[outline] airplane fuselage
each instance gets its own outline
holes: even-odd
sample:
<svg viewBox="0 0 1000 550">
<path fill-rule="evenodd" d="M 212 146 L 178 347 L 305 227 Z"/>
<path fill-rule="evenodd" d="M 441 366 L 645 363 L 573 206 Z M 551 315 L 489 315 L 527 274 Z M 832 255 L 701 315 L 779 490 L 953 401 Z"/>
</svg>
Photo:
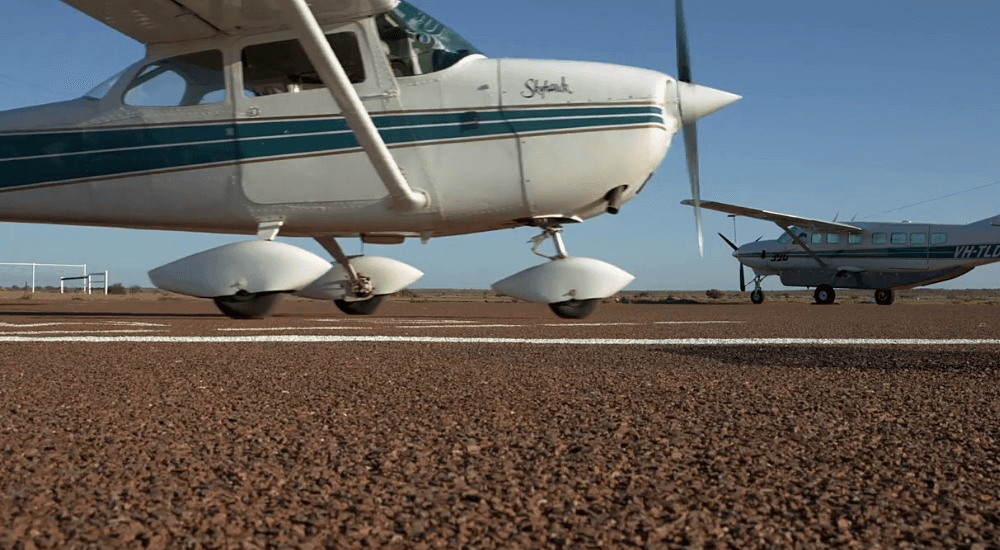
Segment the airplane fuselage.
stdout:
<svg viewBox="0 0 1000 550">
<path fill-rule="evenodd" d="M 355 38 L 359 78 L 354 86 L 410 185 L 428 196 L 428 207 L 412 211 L 394 210 L 382 184 L 327 89 L 310 80 L 300 85 L 269 76 L 250 59 L 256 51 L 295 39 L 289 31 L 149 47 L 146 59 L 127 69 L 98 96 L 0 113 L 0 219 L 5 221 L 55 223 L 253 234 L 261 223 L 281 219 L 283 236 L 361 236 L 377 240 L 419 236 L 425 238 L 515 227 L 538 215 L 591 217 L 605 212 L 608 192 L 623 185 L 622 203 L 635 197 L 663 159 L 680 124 L 675 79 L 653 71 L 598 63 L 497 59 L 470 54 L 448 67 L 423 74 L 399 74 L 388 59 L 374 18 L 324 29 L 330 34 Z M 221 88 L 191 100 L 192 84 L 177 98 L 157 98 L 156 78 L 196 58 L 201 81 L 216 77 Z M 220 74 L 212 76 L 205 67 L 215 57 Z"/>
<path fill-rule="evenodd" d="M 733 254 L 741 263 L 752 268 L 757 275 L 779 275 L 784 285 L 814 287 L 825 284 L 837 288 L 886 289 L 911 288 L 955 278 L 978 266 L 1000 261 L 1000 228 L 990 224 L 993 218 L 966 225 L 910 223 L 851 222 L 863 231 L 859 233 L 820 231 L 813 229 L 791 229 L 809 249 L 804 249 L 786 234 L 776 240 L 760 241 L 743 245 Z"/>
</svg>

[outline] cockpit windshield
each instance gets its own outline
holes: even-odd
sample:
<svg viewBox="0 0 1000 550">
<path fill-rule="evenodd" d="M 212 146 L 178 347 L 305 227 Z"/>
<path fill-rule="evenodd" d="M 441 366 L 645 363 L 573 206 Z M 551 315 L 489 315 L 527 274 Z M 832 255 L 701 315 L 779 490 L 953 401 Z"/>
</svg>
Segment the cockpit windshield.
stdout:
<svg viewBox="0 0 1000 550">
<path fill-rule="evenodd" d="M 806 233 L 801 229 L 795 226 L 789 227 L 789 231 L 793 234 L 797 235 L 800 239 L 804 239 L 806 237 Z M 785 244 L 791 241 L 792 239 L 791 235 L 787 232 L 782 232 L 781 236 L 777 239 L 780 244 Z"/>
<path fill-rule="evenodd" d="M 82 96 L 83 99 L 94 100 L 94 101 L 102 99 L 107 95 L 122 76 L 129 68 L 126 68 L 116 74 L 103 82 Z"/>
<path fill-rule="evenodd" d="M 404 0 L 402 0 L 393 11 L 378 17 L 376 21 L 385 50 L 396 76 L 412 76 L 431 73 L 449 68 L 466 56 L 482 53 L 458 34 Z"/>
</svg>

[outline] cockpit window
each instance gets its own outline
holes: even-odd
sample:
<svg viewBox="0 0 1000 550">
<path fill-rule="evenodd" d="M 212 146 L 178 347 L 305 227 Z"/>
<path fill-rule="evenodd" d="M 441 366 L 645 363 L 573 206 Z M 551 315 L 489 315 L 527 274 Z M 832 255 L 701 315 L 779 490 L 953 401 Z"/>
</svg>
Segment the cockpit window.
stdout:
<svg viewBox="0 0 1000 550">
<path fill-rule="evenodd" d="M 225 98 L 225 83 L 222 52 L 218 50 L 211 50 L 163 59 L 152 63 L 143 68 L 134 78 L 124 95 L 124 103 L 129 106 L 152 107 L 177 107 L 222 102 Z"/>
<path fill-rule="evenodd" d="M 103 82 L 82 96 L 83 99 L 93 100 L 95 101 L 103 99 L 110 91 L 128 69 L 128 67 Z"/>
<path fill-rule="evenodd" d="M 466 56 L 482 53 L 456 33 L 425 13 L 403 0 L 392 12 L 379 16 L 376 21 L 385 52 L 396 76 L 412 76 L 431 73 L 449 68 Z"/>
<path fill-rule="evenodd" d="M 323 83 L 298 40 L 294 39 L 248 46 L 242 51 L 244 96 L 253 97 L 308 90 L 325 87 Z M 351 83 L 363 83 L 366 77 L 361 52 L 356 34 L 349 32 L 327 34 L 327 39 Z"/>
</svg>

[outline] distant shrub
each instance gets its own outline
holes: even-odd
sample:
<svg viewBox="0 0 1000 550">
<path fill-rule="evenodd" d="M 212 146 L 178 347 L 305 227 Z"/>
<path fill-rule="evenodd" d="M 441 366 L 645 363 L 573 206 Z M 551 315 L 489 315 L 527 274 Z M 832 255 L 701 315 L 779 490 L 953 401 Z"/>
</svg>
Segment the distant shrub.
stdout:
<svg viewBox="0 0 1000 550">
<path fill-rule="evenodd" d="M 143 291 L 141 286 L 137 285 L 133 285 L 128 288 L 128 293 L 131 294 L 141 294 Z"/>
<path fill-rule="evenodd" d="M 723 298 L 726 294 L 722 291 L 717 289 L 711 289 L 706 292 L 707 297 L 711 299 L 719 299 Z"/>
<path fill-rule="evenodd" d="M 127 294 L 127 290 L 122 283 L 116 283 L 107 287 L 107 293 L 115 295 L 123 295 Z"/>
</svg>

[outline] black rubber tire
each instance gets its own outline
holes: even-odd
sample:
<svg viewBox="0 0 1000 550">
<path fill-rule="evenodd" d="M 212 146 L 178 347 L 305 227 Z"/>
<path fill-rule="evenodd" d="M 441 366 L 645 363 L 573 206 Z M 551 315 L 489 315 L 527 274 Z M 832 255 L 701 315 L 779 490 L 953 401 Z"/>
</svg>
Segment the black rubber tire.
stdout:
<svg viewBox="0 0 1000 550">
<path fill-rule="evenodd" d="M 335 305 L 345 314 L 354 316 L 359 315 L 373 315 L 379 307 L 386 299 L 388 295 L 378 295 L 366 300 L 356 301 L 334 300 Z"/>
<path fill-rule="evenodd" d="M 263 319 L 268 317 L 281 298 L 281 293 L 243 293 L 238 295 L 214 298 L 214 302 L 219 310 L 230 318 L 243 320 L 252 319 Z"/>
<path fill-rule="evenodd" d="M 829 285 L 824 284 L 817 287 L 814 293 L 814 298 L 817 304 L 826 305 L 833 304 L 836 298 L 835 290 Z"/>
<path fill-rule="evenodd" d="M 756 289 L 750 293 L 750 299 L 753 304 L 760 304 L 764 302 L 765 296 L 763 290 Z"/>
<path fill-rule="evenodd" d="M 565 319 L 582 319 L 588 317 L 595 311 L 600 299 L 590 299 L 588 300 L 573 300 L 562 302 L 549 304 L 550 309 L 558 316 Z"/>
<path fill-rule="evenodd" d="M 884 289 L 879 289 L 874 292 L 874 297 L 877 304 L 887 306 L 893 304 L 895 299 L 895 295 L 892 290 Z"/>
</svg>

